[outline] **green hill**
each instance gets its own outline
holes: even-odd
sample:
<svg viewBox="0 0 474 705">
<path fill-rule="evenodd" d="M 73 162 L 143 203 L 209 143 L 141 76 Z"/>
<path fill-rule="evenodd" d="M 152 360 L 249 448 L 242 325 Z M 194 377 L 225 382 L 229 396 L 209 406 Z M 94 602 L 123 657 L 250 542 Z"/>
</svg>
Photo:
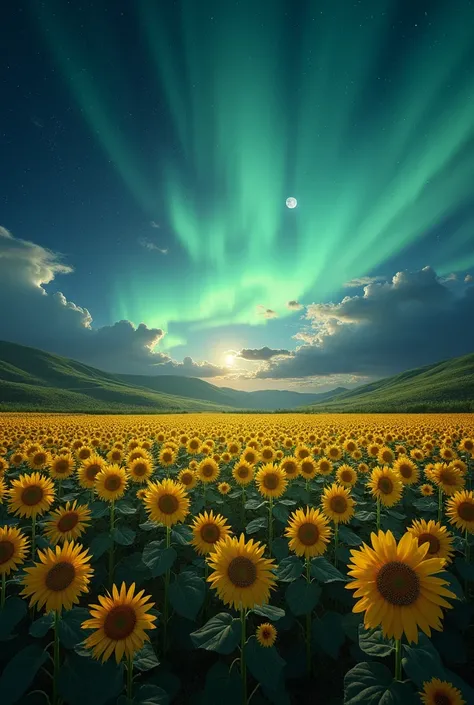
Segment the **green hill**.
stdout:
<svg viewBox="0 0 474 705">
<path fill-rule="evenodd" d="M 115 375 L 104 372 L 72 360 L 44 352 L 36 349 L 7 342 L 0 341 L 0 411 L 48 411 L 110 413 L 143 413 L 173 411 L 220 411 L 221 407 L 211 402 L 179 397 L 149 389 L 136 387 L 121 380 Z"/>
<path fill-rule="evenodd" d="M 452 411 L 467 412 L 474 411 L 474 353 L 464 356 L 404 372 L 392 377 L 382 379 L 346 392 L 329 402 L 325 401 L 311 405 L 308 410 L 322 412 L 340 412 L 363 413 L 388 412 L 435 412 Z"/>
</svg>

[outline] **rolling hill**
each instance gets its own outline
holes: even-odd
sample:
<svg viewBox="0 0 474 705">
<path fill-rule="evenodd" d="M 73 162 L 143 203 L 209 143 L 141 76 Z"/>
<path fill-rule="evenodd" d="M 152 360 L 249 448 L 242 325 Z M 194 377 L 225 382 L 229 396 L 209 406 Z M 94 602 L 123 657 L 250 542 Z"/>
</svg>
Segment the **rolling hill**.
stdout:
<svg viewBox="0 0 474 705">
<path fill-rule="evenodd" d="M 169 375 L 155 376 L 121 375 L 107 373 L 75 361 L 36 349 L 0 340 L 0 411 L 48 411 L 106 413 L 145 413 L 193 411 L 271 410 L 298 407 L 341 392 L 341 388 L 324 394 L 303 394 L 295 392 L 274 390 L 258 392 L 244 392 L 227 388 L 221 388 L 196 378 Z"/>
<path fill-rule="evenodd" d="M 474 411 L 474 353 L 464 356 L 404 372 L 392 377 L 382 379 L 343 393 L 328 401 L 324 400 L 310 406 L 308 410 L 322 412 L 341 412 L 364 413 L 389 412 L 433 412 L 452 411 L 467 412 Z"/>
</svg>

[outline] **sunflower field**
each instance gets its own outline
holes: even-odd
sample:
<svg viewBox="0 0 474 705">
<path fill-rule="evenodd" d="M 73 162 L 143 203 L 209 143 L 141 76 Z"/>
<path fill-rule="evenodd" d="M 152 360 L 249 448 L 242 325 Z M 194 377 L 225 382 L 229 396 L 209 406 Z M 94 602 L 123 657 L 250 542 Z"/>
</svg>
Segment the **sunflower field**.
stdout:
<svg viewBox="0 0 474 705">
<path fill-rule="evenodd" d="M 474 494 L 474 418 L 466 415 L 287 415 L 189 414 L 164 416 L 93 416 L 41 414 L 0 414 L 0 705 L 165 705 L 169 704 L 218 705 L 316 703 L 331 705 L 474 705 Z"/>
</svg>

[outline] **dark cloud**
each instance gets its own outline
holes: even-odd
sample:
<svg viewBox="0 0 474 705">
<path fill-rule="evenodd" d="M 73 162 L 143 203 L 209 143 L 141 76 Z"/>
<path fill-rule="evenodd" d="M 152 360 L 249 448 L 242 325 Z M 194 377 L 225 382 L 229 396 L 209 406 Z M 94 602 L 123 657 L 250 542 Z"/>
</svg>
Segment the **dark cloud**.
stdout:
<svg viewBox="0 0 474 705">
<path fill-rule="evenodd" d="M 305 307 L 302 304 L 295 300 L 292 300 L 287 302 L 287 308 L 291 309 L 292 310 L 300 310 Z"/>
<path fill-rule="evenodd" d="M 244 359 L 254 361 L 267 361 L 274 357 L 281 356 L 289 356 L 293 353 L 285 349 L 272 349 L 268 347 L 264 347 L 259 349 L 243 349 L 238 352 L 237 356 Z"/>
<path fill-rule="evenodd" d="M 363 287 L 371 283 L 378 282 L 387 280 L 382 276 L 372 276 L 374 277 L 367 276 L 363 277 L 355 278 L 345 283 L 344 287 L 348 288 L 352 288 Z"/>
<path fill-rule="evenodd" d="M 407 369 L 432 363 L 450 357 L 466 354 L 474 350 L 474 328 L 470 322 L 474 319 L 474 287 L 450 280 L 442 280 L 430 267 L 417 272 L 398 272 L 391 281 L 383 283 L 373 282 L 365 286 L 363 295 L 344 298 L 340 303 L 314 304 L 308 306 L 305 317 L 309 326 L 294 337 L 304 342 L 292 357 L 270 362 L 265 368 L 258 371 L 256 376 L 260 378 L 294 378 L 335 374 L 351 374 L 378 377 L 397 373 Z"/>
<path fill-rule="evenodd" d="M 269 319 L 278 317 L 278 313 L 275 311 L 262 305 L 258 305 L 257 308 L 257 314 Z"/>
<path fill-rule="evenodd" d="M 92 316 L 88 310 L 70 301 L 60 292 L 49 294 L 44 287 L 53 281 L 57 275 L 67 274 L 73 271 L 71 267 L 63 264 L 59 255 L 32 242 L 14 238 L 6 229 L 0 227 L 0 339 L 39 348 L 49 352 L 69 357 L 110 372 L 136 374 L 178 374 L 208 377 L 213 377 L 225 374 L 225 370 L 206 362 L 200 364 L 186 357 L 181 364 L 155 348 L 164 336 L 164 331 L 159 328 L 148 328 L 143 322 L 136 326 L 128 320 L 116 321 L 113 325 L 94 328 Z"/>
</svg>

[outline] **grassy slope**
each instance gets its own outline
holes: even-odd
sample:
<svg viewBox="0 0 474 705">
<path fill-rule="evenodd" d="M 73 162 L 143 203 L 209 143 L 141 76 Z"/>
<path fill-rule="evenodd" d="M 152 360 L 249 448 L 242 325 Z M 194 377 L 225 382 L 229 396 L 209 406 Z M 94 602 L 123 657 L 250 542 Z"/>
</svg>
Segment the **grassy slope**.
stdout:
<svg viewBox="0 0 474 705">
<path fill-rule="evenodd" d="M 332 401 L 319 403 L 308 408 L 314 411 L 342 412 L 368 412 L 445 411 L 474 411 L 474 353 L 424 367 L 408 371 L 395 376 L 377 381 L 342 394 Z"/>
<path fill-rule="evenodd" d="M 199 401 L 162 393 L 149 389 L 138 388 L 124 382 L 117 377 L 80 363 L 32 348 L 0 341 L 0 410 L 7 411 L 36 410 L 40 411 L 109 412 L 138 413 L 162 411 L 213 411 L 220 410 L 220 406 L 204 401 Z"/>
</svg>

